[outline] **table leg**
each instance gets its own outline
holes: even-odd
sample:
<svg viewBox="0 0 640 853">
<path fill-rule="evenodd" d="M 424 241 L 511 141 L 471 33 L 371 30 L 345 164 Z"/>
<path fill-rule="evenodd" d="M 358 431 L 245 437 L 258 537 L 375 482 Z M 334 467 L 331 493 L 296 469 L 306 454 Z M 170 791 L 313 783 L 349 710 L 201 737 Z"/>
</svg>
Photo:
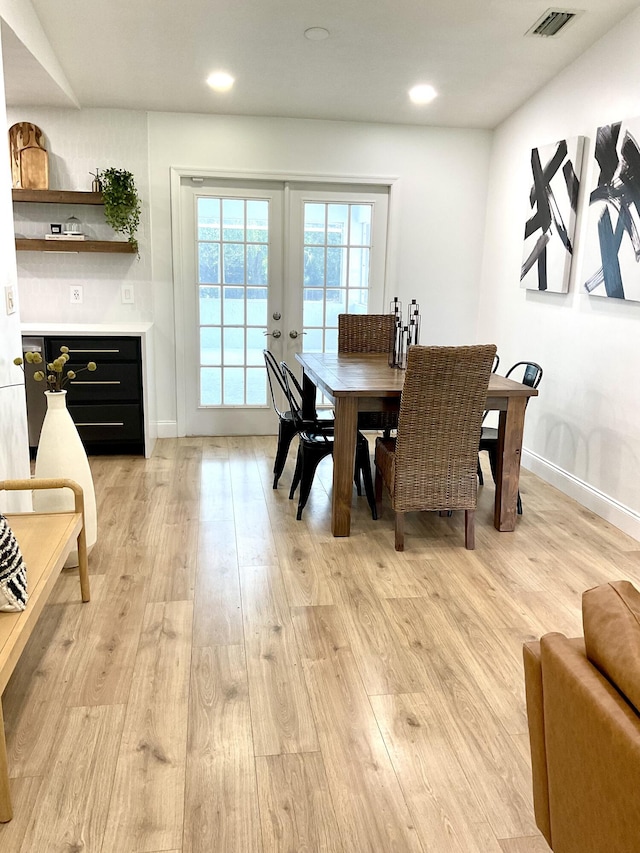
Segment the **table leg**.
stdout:
<svg viewBox="0 0 640 853">
<path fill-rule="evenodd" d="M 335 537 L 349 536 L 351 515 L 352 489 L 355 461 L 355 454 L 357 431 L 357 417 L 358 409 L 356 396 L 335 397 L 334 461 L 332 505 L 332 532 Z"/>
<path fill-rule="evenodd" d="M 315 383 L 307 376 L 306 372 L 303 372 L 303 381 L 302 385 L 303 391 L 302 406 L 303 418 L 307 420 L 312 421 L 316 416 L 316 393 L 317 389 Z"/>
<path fill-rule="evenodd" d="M 2 711 L 1 696 L 0 698 L 0 822 L 4 823 L 10 821 L 13 816 L 10 795 L 7 757 L 3 716 Z"/>
<path fill-rule="evenodd" d="M 506 411 L 501 411 L 499 420 L 494 523 L 496 529 L 503 532 L 514 531 L 517 514 L 517 501 L 525 412 L 527 397 L 509 397 Z"/>
</svg>

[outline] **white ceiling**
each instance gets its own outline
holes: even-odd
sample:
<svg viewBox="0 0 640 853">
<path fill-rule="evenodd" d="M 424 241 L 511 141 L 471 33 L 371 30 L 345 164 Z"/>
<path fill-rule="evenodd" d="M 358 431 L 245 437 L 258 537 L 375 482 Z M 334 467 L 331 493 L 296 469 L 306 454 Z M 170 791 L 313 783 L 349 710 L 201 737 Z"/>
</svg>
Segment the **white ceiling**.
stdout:
<svg viewBox="0 0 640 853">
<path fill-rule="evenodd" d="M 546 0 L 241 0 L 233 3 L 214 0 L 87 0 L 63 3 L 58 0 L 31 0 L 47 37 L 81 106 L 204 113 L 281 116 L 425 125 L 492 128 L 639 4 L 636 0 L 578 0 L 581 14 L 558 37 L 543 39 L 523 35 L 549 7 Z M 72 106 L 69 100 L 6 26 L 2 28 L 7 102 L 10 106 Z M 429 106 L 417 107 L 408 102 L 407 89 L 418 81 L 432 83 L 441 95 Z M 228 94 L 215 94 L 204 84 L 208 73 L 221 68 L 234 74 L 237 83 Z M 304 39 L 304 30 L 313 26 L 329 29 L 330 38 L 317 42 Z"/>
</svg>

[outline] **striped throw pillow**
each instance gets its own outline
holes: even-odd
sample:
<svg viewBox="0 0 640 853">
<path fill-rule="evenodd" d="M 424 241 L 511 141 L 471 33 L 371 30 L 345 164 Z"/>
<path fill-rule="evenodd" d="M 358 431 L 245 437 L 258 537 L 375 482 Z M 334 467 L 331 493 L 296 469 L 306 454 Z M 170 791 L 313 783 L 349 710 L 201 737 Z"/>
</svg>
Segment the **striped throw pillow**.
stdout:
<svg viewBox="0 0 640 853">
<path fill-rule="evenodd" d="M 5 517 L 0 514 L 0 611 L 5 612 L 21 611 L 25 609 L 28 599 L 26 569 L 18 544 Z"/>
</svg>

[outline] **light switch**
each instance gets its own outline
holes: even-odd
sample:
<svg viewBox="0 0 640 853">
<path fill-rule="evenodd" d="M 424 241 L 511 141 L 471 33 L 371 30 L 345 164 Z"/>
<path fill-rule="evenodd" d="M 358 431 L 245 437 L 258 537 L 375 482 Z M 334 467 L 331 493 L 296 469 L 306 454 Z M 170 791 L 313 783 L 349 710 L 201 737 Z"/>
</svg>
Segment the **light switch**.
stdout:
<svg viewBox="0 0 640 853">
<path fill-rule="evenodd" d="M 9 315 L 14 314 L 16 310 L 14 289 L 13 285 L 5 286 L 5 294 L 6 314 Z"/>
<path fill-rule="evenodd" d="M 130 283 L 124 282 L 121 285 L 121 300 L 122 304 L 134 304 L 135 302 L 134 286 Z"/>
</svg>

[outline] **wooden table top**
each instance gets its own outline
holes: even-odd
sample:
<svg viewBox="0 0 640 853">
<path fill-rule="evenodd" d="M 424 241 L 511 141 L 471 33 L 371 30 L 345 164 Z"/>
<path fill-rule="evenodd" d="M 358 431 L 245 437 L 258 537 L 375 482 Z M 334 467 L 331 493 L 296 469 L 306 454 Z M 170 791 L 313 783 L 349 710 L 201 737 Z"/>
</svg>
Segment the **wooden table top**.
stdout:
<svg viewBox="0 0 640 853">
<path fill-rule="evenodd" d="M 406 371 L 398 368 L 389 368 L 387 355 L 365 354 L 303 353 L 296 354 L 296 358 L 316 385 L 331 396 L 400 397 L 403 387 Z M 488 397 L 500 398 L 537 396 L 538 391 L 531 387 L 499 375 L 491 374 L 488 389 Z"/>
</svg>

